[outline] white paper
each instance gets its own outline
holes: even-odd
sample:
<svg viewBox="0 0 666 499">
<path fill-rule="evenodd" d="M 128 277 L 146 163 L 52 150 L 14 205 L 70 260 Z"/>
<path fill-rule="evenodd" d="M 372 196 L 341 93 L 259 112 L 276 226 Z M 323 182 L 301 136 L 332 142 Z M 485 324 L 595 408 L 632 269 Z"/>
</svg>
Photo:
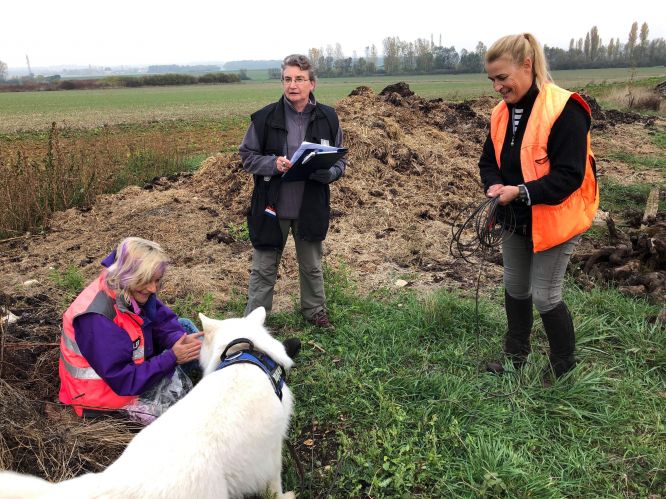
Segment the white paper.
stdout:
<svg viewBox="0 0 666 499">
<path fill-rule="evenodd" d="M 339 148 L 326 145 L 313 143 L 304 141 L 295 152 L 290 159 L 292 165 L 296 163 L 301 156 L 307 151 L 337 152 Z"/>
</svg>

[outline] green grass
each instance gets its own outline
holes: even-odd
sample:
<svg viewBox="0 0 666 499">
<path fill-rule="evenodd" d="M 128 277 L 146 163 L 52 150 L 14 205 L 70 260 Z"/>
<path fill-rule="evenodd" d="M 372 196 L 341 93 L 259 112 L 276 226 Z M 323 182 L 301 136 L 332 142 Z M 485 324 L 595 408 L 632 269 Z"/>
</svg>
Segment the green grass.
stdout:
<svg viewBox="0 0 666 499">
<path fill-rule="evenodd" d="M 22 130 L 45 130 L 54 121 L 73 127 L 92 128 L 108 124 L 114 124 L 174 120 L 206 120 L 225 121 L 247 120 L 250 114 L 265 105 L 276 100 L 283 90 L 278 80 L 251 80 L 237 84 L 131 88 L 95 90 L 41 92 L 0 93 L 0 108 L 3 116 L 0 133 L 15 133 Z M 419 95 L 425 98 L 443 98 L 447 100 L 461 100 L 482 95 L 494 95 L 484 72 L 478 74 L 357 77 L 320 79 L 316 91 L 317 98 L 323 103 L 334 104 L 359 85 L 366 85 L 378 92 L 389 84 L 404 80 Z M 625 82 L 631 79 L 655 77 L 666 73 L 662 67 L 638 69 L 633 77 L 630 69 L 608 69 L 555 71 L 553 75 L 557 83 L 568 88 L 581 88 L 592 82 Z"/>
<path fill-rule="evenodd" d="M 61 291 L 59 302 L 63 312 L 84 287 L 85 283 L 85 279 L 80 269 L 75 266 L 69 266 L 64 269 L 53 269 L 49 274 L 50 279 Z"/>
<path fill-rule="evenodd" d="M 631 165 L 639 169 L 648 170 L 655 170 L 664 173 L 666 170 L 666 155 L 656 155 L 634 154 L 624 151 L 617 151 L 608 155 L 610 159 L 618 160 Z"/>
<path fill-rule="evenodd" d="M 533 350 L 524 372 L 498 378 L 479 371 L 479 366 L 498 352 L 505 324 L 500 298 L 481 302 L 480 337 L 475 334 L 473 301 L 442 291 L 424 297 L 408 290 L 386 290 L 376 296 L 360 297 L 347 273 L 327 271 L 326 282 L 331 317 L 337 327 L 334 334 L 307 326 L 297 313 L 274 314 L 268 322 L 281 339 L 298 334 L 304 347 L 288 380 L 297 402 L 290 437 L 305 458 L 306 488 L 322 497 L 406 497 L 643 497 L 664 492 L 666 485 L 666 336 L 663 329 L 645 321 L 657 309 L 642 301 L 627 298 L 610 289 L 585 292 L 568 285 L 565 297 L 574 315 L 577 329 L 579 367 L 569 376 L 547 389 L 538 381 L 547 348 L 538 324 Z M 298 488 L 298 480 L 289 457 L 285 483 L 288 489 Z"/>
<path fill-rule="evenodd" d="M 621 184 L 609 177 L 603 177 L 600 181 L 600 208 L 605 211 L 609 211 L 613 213 L 623 213 L 629 211 L 643 211 L 651 188 L 654 187 L 650 184 L 640 183 L 625 185 Z"/>
</svg>

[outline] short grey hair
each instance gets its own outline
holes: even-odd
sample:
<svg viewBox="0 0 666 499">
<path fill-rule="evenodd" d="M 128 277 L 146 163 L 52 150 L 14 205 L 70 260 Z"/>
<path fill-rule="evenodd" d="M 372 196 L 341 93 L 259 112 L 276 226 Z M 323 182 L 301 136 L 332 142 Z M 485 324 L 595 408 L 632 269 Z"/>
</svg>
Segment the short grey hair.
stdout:
<svg viewBox="0 0 666 499">
<path fill-rule="evenodd" d="M 309 75 L 309 79 L 315 82 L 316 76 L 313 67 L 308 57 L 304 55 L 300 54 L 291 54 L 284 58 L 281 66 L 282 76 L 287 66 L 291 66 L 298 67 L 302 70 L 307 70 Z"/>
</svg>

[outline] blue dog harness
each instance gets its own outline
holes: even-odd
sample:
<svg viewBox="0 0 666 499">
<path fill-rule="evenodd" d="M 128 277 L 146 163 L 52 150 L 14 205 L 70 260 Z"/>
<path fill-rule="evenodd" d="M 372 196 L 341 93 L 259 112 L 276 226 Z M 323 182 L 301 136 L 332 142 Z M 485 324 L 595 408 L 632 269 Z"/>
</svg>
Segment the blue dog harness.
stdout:
<svg viewBox="0 0 666 499">
<path fill-rule="evenodd" d="M 282 391 L 286 378 L 285 369 L 268 356 L 258 351 L 254 351 L 254 346 L 251 340 L 244 338 L 238 338 L 227 345 L 220 358 L 221 362 L 215 370 L 219 370 L 232 365 L 240 363 L 248 363 L 253 364 L 262 369 L 266 374 L 272 383 L 275 394 L 282 400 Z M 243 343 L 249 344 L 249 348 L 234 353 L 228 356 L 226 355 L 229 348 L 235 345 Z"/>
</svg>

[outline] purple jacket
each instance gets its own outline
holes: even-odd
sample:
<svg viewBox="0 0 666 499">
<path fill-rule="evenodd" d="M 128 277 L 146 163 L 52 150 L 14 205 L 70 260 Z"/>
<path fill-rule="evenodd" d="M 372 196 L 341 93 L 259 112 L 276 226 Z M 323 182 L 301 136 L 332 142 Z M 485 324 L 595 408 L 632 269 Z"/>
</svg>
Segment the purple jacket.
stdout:
<svg viewBox="0 0 666 499">
<path fill-rule="evenodd" d="M 74 320 L 75 338 L 81 352 L 98 375 L 120 396 L 140 395 L 154 386 L 163 379 L 173 375 L 176 364 L 176 357 L 170 347 L 185 333 L 179 322 L 176 314 L 153 294 L 138 313 L 144 321 L 142 327 L 144 338 L 144 362 L 136 365 L 132 359 L 133 346 L 129 336 L 118 326 L 101 314 L 90 313 L 79 316 Z M 102 265 L 109 267 L 115 259 L 115 251 L 103 260 Z"/>
</svg>

